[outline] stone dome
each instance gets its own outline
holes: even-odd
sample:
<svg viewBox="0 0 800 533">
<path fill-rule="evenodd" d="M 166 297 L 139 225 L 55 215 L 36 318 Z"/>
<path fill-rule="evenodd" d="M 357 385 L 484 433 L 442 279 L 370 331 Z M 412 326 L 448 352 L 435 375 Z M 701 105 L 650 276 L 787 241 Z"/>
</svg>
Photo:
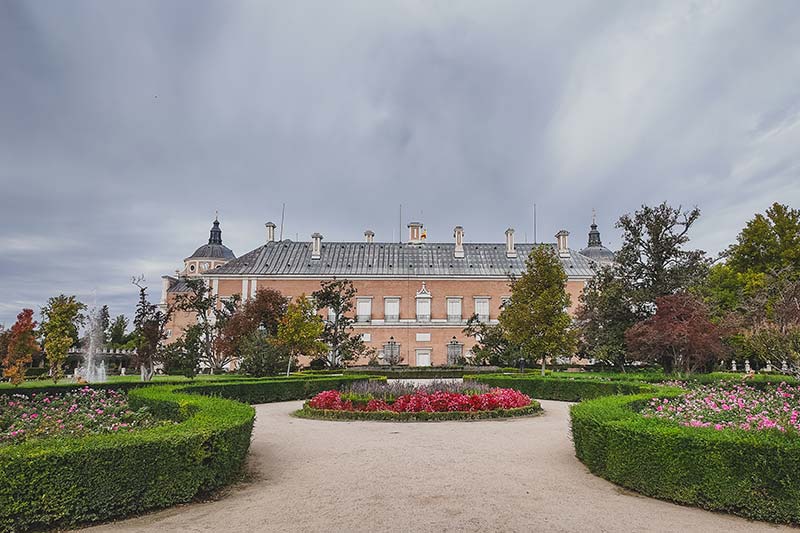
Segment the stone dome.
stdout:
<svg viewBox="0 0 800 533">
<path fill-rule="evenodd" d="M 218 219 L 216 218 L 210 231 L 210 237 L 207 244 L 201 246 L 190 256 L 186 260 L 202 258 L 205 259 L 222 259 L 227 261 L 237 258 L 232 250 L 222 244 L 222 233 Z"/>
<path fill-rule="evenodd" d="M 615 258 L 614 252 L 603 246 L 600 237 L 600 233 L 597 228 L 597 224 L 593 221 L 590 227 L 588 246 L 579 251 L 580 254 L 598 263 L 609 263 L 614 262 Z"/>
</svg>

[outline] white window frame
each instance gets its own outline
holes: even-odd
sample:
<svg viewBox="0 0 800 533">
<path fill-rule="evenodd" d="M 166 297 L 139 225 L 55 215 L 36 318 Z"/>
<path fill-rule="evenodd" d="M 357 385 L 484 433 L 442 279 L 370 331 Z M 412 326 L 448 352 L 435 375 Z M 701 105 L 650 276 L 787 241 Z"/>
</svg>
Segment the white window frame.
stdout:
<svg viewBox="0 0 800 533">
<path fill-rule="evenodd" d="M 459 322 L 463 321 L 463 297 L 446 297 L 446 308 L 447 318 L 448 322 Z M 458 309 L 458 313 L 454 313 L 451 304 L 457 304 Z"/>
<path fill-rule="evenodd" d="M 356 318 L 357 322 L 365 323 L 369 323 L 371 321 L 372 307 L 372 297 L 358 297 L 356 304 Z"/>
<path fill-rule="evenodd" d="M 491 298 L 487 296 L 475 296 L 474 299 L 474 304 L 475 314 L 478 315 L 478 320 L 482 322 L 488 322 L 490 319 L 491 309 L 490 302 Z M 481 313 L 483 305 L 485 305 L 485 313 Z"/>
<path fill-rule="evenodd" d="M 416 318 L 418 322 L 430 322 L 431 318 L 431 297 L 416 297 Z"/>
<path fill-rule="evenodd" d="M 394 297 L 388 296 L 384 298 L 384 321 L 391 323 L 399 322 L 400 318 L 400 313 L 401 297 Z M 390 313 L 390 305 L 393 305 L 396 304 L 396 313 Z"/>
</svg>

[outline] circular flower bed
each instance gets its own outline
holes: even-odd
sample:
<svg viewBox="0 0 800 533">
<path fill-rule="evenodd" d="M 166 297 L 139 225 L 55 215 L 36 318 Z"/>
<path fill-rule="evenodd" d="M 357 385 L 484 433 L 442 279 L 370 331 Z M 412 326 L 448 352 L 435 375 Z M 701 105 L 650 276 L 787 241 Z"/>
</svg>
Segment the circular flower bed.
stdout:
<svg viewBox="0 0 800 533">
<path fill-rule="evenodd" d="M 125 432 L 149 428 L 166 423 L 153 417 L 146 407 L 135 410 L 130 409 L 126 394 L 112 390 L 97 390 L 86 387 L 60 394 L 0 395 L 0 445 L 15 444 L 32 438 L 58 436 L 82 436 L 106 433 Z"/>
<path fill-rule="evenodd" d="M 491 388 L 482 384 L 440 383 L 422 387 L 415 387 L 411 385 L 376 383 L 358 384 L 346 391 L 329 390 L 319 393 L 306 403 L 296 415 L 311 418 L 414 421 L 496 418 L 537 414 L 541 409 L 539 403 L 522 393 L 513 389 Z"/>
<path fill-rule="evenodd" d="M 782 432 L 800 432 L 800 388 L 783 383 L 775 387 L 771 387 L 761 390 L 741 384 L 720 383 L 715 385 L 687 385 L 688 392 L 684 395 L 674 398 L 652 398 L 641 412 L 644 417 L 669 420 L 685 426 L 711 428 L 717 430 L 733 429 L 748 430 L 776 430 Z"/>
</svg>

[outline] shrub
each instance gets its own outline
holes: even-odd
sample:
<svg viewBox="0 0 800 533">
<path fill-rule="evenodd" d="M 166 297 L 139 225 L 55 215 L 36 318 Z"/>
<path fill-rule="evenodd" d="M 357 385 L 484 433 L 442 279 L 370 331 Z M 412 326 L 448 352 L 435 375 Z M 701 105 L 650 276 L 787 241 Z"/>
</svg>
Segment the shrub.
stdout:
<svg viewBox="0 0 800 533">
<path fill-rule="evenodd" d="M 255 414 L 252 407 L 226 400 L 173 392 L 174 386 L 153 386 L 134 389 L 130 393 L 130 404 L 135 409 L 146 407 L 157 416 L 170 418 L 181 422 L 130 433 L 96 435 L 80 438 L 60 437 L 33 439 L 23 443 L 0 448 L 0 531 L 71 527 L 83 523 L 103 520 L 188 501 L 200 493 L 211 491 L 228 483 L 238 475 L 245 459 Z"/>
<path fill-rule="evenodd" d="M 465 376 L 464 380 L 471 380 L 502 388 L 512 388 L 524 393 L 533 398 L 576 402 L 604 396 L 620 394 L 635 394 L 647 391 L 656 391 L 655 386 L 639 382 L 611 381 L 603 381 L 596 379 L 575 378 L 571 379 L 546 377 L 531 375 L 502 375 L 497 374 L 484 376 Z"/>
<path fill-rule="evenodd" d="M 800 467 L 800 439 L 777 431 L 716 430 L 707 428 L 685 427 L 669 421 L 643 417 L 635 412 L 653 398 L 652 394 L 621 397 L 607 397 L 581 403 L 571 407 L 572 433 L 577 457 L 595 474 L 625 487 L 649 496 L 718 511 L 724 511 L 754 519 L 796 523 L 800 522 L 800 478 L 794 475 Z M 662 389 L 658 397 L 677 397 L 682 391 Z"/>
<path fill-rule="evenodd" d="M 368 376 L 338 376 L 326 377 L 308 379 L 296 378 L 270 379 L 261 380 L 257 379 L 244 381 L 196 384 L 185 387 L 186 391 L 209 396 L 217 396 L 251 404 L 306 399 L 322 391 L 339 388 L 358 381 L 364 381 L 375 378 Z"/>
<path fill-rule="evenodd" d="M 475 420 L 529 416 L 541 413 L 541 405 L 533 399 L 530 404 L 524 407 L 508 409 L 499 409 L 484 411 L 406 412 L 382 411 L 350 411 L 315 409 L 307 405 L 294 413 L 297 417 L 304 418 L 335 420 L 389 421 L 400 422 L 413 422 L 463 420 Z"/>
</svg>

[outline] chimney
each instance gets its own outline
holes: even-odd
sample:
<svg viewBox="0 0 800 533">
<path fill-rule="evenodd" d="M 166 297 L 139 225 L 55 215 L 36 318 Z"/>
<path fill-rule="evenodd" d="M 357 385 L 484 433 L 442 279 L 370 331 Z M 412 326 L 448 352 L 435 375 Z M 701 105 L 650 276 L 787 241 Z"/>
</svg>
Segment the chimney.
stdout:
<svg viewBox="0 0 800 533">
<path fill-rule="evenodd" d="M 454 258 L 464 258 L 464 249 L 463 245 L 464 235 L 464 230 L 462 226 L 456 226 L 454 229 L 454 237 L 455 241 Z"/>
<path fill-rule="evenodd" d="M 514 228 L 509 228 L 505 231 L 506 241 L 506 256 L 509 258 L 517 258 L 517 253 L 515 249 L 514 236 Z"/>
<path fill-rule="evenodd" d="M 322 235 L 316 232 L 311 235 L 312 241 L 312 260 L 319 260 L 321 257 L 321 247 Z"/>
<path fill-rule="evenodd" d="M 559 257 L 566 258 L 570 257 L 568 242 L 569 231 L 564 230 L 560 230 L 555 236 L 557 240 L 557 244 L 558 252 Z"/>
<path fill-rule="evenodd" d="M 421 232 L 423 224 L 419 222 L 411 222 L 408 224 L 409 232 L 409 243 L 415 244 L 419 244 L 421 241 Z"/>
<path fill-rule="evenodd" d="M 270 221 L 265 224 L 265 226 L 267 230 L 267 242 L 274 242 L 275 240 L 275 231 L 276 225 L 272 222 Z"/>
<path fill-rule="evenodd" d="M 366 230 L 364 233 L 365 238 L 365 242 L 369 243 L 373 243 L 374 241 L 374 232 L 371 230 Z"/>
</svg>

